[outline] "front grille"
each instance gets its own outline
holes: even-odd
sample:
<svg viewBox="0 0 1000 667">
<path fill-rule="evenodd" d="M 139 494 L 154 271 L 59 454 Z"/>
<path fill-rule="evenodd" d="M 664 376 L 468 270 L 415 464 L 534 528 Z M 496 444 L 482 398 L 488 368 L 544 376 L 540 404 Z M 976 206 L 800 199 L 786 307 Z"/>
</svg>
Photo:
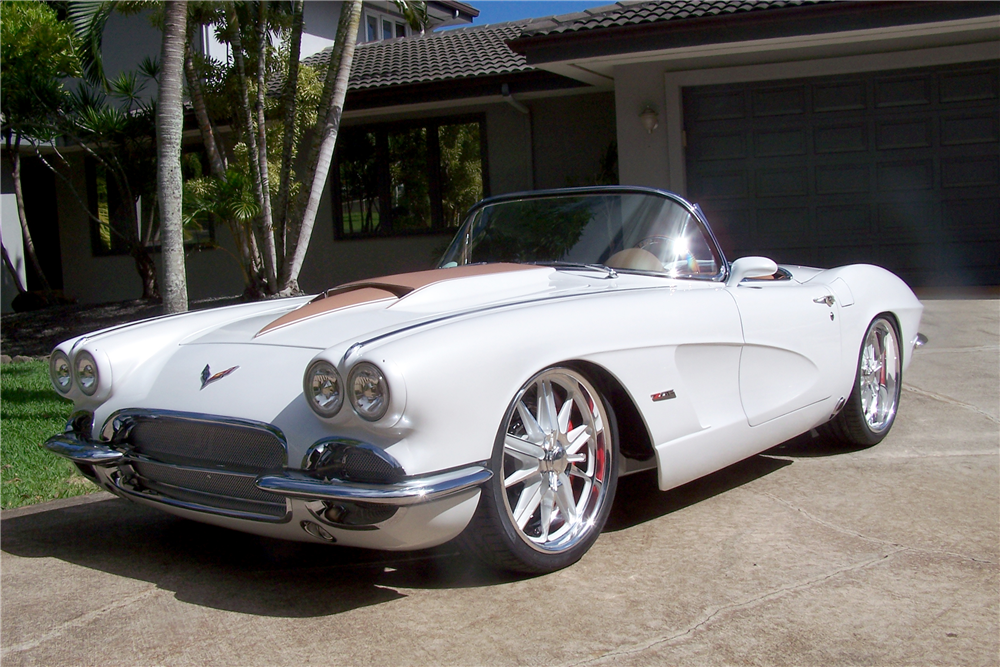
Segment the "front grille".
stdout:
<svg viewBox="0 0 1000 667">
<path fill-rule="evenodd" d="M 200 467 L 212 467 L 249 472 L 280 469 L 285 463 L 286 456 L 284 444 L 272 433 L 259 427 L 229 424 L 208 421 L 158 417 L 154 419 L 137 421 L 131 431 L 127 440 L 134 451 L 144 456 L 164 462 Z"/>
<path fill-rule="evenodd" d="M 276 432 L 264 425 L 213 421 L 211 417 L 143 413 L 123 416 L 122 421 L 127 427 L 124 443 L 129 451 L 128 459 L 137 476 L 137 490 L 152 498 L 176 501 L 186 505 L 263 520 L 282 519 L 286 514 L 286 501 L 283 496 L 258 489 L 254 482 L 257 476 L 281 470 L 286 461 L 285 444 Z"/>
</svg>

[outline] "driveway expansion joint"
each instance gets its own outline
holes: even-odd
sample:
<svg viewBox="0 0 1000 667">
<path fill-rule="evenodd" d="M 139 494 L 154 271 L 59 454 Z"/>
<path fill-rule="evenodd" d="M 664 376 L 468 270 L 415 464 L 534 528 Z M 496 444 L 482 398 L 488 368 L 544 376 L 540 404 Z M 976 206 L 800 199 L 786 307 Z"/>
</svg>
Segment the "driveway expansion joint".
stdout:
<svg viewBox="0 0 1000 667">
<path fill-rule="evenodd" d="M 843 574 L 865 569 L 885 562 L 897 554 L 907 550 L 903 548 L 897 548 L 861 562 L 846 565 L 821 575 L 796 583 L 779 587 L 757 596 L 742 601 L 720 605 L 706 611 L 698 621 L 686 629 L 666 637 L 659 637 L 628 648 L 611 651 L 587 660 L 565 663 L 561 667 L 577 667 L 594 664 L 602 661 L 641 654 L 656 647 L 682 640 L 711 623 L 719 616 L 727 612 L 743 610 L 780 597 L 786 594 L 811 589 Z"/>
</svg>

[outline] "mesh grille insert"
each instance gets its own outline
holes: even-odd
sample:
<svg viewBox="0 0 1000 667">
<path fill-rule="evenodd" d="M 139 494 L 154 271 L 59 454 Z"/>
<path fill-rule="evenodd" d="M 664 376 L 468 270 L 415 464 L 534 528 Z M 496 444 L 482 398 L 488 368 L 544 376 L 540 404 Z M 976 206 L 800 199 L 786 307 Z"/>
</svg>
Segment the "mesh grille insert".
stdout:
<svg viewBox="0 0 1000 667">
<path fill-rule="evenodd" d="M 284 443 L 276 434 L 255 426 L 214 422 L 207 420 L 157 416 L 153 418 L 138 417 L 125 440 L 135 456 L 129 457 L 133 468 L 142 480 L 142 487 L 165 498 L 224 511 L 254 515 L 265 520 L 285 517 L 287 500 L 282 496 L 261 490 L 253 483 L 258 475 L 279 470 L 285 465 L 286 455 Z"/>
<path fill-rule="evenodd" d="M 285 464 L 285 449 L 282 442 L 273 434 L 264 430 L 246 426 L 163 418 L 142 420 L 135 424 L 128 438 L 128 442 L 137 453 L 161 461 L 175 464 L 259 473 L 265 470 L 278 470 Z"/>
</svg>

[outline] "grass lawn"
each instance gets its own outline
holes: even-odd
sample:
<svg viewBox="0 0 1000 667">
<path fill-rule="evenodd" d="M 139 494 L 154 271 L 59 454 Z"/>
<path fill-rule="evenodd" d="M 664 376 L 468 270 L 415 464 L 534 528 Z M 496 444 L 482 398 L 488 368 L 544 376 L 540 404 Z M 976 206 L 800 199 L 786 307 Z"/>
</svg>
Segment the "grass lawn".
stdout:
<svg viewBox="0 0 1000 667">
<path fill-rule="evenodd" d="M 0 505 L 4 509 L 19 507 L 57 498 L 63 498 L 96 491 L 97 487 L 83 477 L 70 462 L 47 452 L 38 446 L 50 436 L 61 432 L 72 409 L 72 403 L 58 396 L 51 386 L 48 376 L 48 364 L 42 360 L 32 362 L 3 364 L 0 368 Z"/>
</svg>

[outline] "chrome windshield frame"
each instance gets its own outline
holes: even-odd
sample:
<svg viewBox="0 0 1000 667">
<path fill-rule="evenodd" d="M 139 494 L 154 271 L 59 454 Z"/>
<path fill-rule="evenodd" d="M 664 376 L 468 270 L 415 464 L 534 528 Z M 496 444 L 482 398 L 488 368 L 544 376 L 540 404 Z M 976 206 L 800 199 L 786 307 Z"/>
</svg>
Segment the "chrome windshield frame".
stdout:
<svg viewBox="0 0 1000 667">
<path fill-rule="evenodd" d="M 647 195 L 669 200 L 681 206 L 696 220 L 712 250 L 718 257 L 720 265 L 720 273 L 702 278 L 680 276 L 675 279 L 698 280 L 725 283 L 728 278 L 730 270 L 729 263 L 700 206 L 693 204 L 677 194 L 664 190 L 641 186 L 617 186 L 594 186 L 526 191 L 494 196 L 479 201 L 467 212 L 455 235 L 438 263 L 438 268 L 443 268 L 443 259 L 452 253 L 453 248 L 468 231 L 469 226 L 479 212 L 484 208 L 498 204 L 535 199 L 605 195 Z"/>
</svg>

